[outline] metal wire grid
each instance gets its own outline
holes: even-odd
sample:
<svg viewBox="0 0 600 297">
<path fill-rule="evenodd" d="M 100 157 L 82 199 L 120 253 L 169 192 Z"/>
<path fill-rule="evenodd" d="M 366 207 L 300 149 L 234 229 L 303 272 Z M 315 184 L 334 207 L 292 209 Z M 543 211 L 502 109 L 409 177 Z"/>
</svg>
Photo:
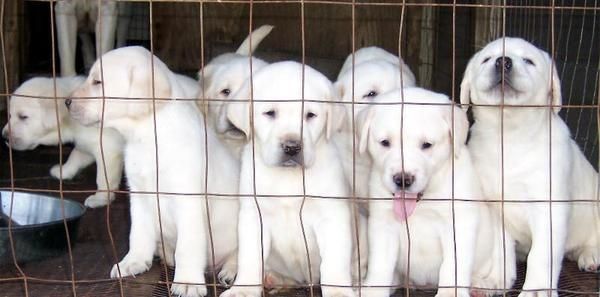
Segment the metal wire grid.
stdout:
<svg viewBox="0 0 600 297">
<path fill-rule="evenodd" d="M 398 52 L 402 57 L 402 44 L 407 37 L 403 32 L 405 9 L 409 7 L 443 8 L 452 10 L 452 30 L 451 97 L 456 98 L 456 82 L 460 80 L 461 73 L 456 61 L 456 9 L 478 9 L 499 10 L 502 23 L 501 30 L 489 34 L 490 39 L 503 36 L 518 35 L 535 42 L 545 44 L 560 69 L 562 64 L 561 76 L 564 86 L 566 81 L 568 85 L 568 102 L 561 106 L 567 110 L 565 117 L 569 120 L 575 118 L 575 135 L 578 140 L 583 139 L 583 148 L 588 157 L 594 157 L 593 152 L 597 152 L 598 133 L 596 128 L 591 125 L 597 117 L 600 92 L 598 87 L 600 83 L 598 57 L 593 55 L 598 49 L 598 30 L 596 26 L 600 12 L 597 0 L 575 1 L 538 1 L 534 0 L 510 1 L 485 1 L 481 3 L 466 1 L 439 1 L 442 3 L 424 3 L 417 1 L 359 1 L 351 0 L 328 1 L 292 0 L 288 1 L 246 0 L 189 0 L 180 2 L 197 3 L 201 18 L 198 33 L 203 41 L 204 33 L 203 13 L 205 3 L 240 3 L 249 5 L 248 33 L 253 29 L 253 4 L 260 4 L 284 3 L 298 6 L 301 12 L 301 57 L 304 64 L 306 56 L 305 25 L 305 5 L 310 4 L 349 6 L 352 10 L 352 36 L 355 37 L 356 7 L 383 6 L 401 10 L 400 31 L 398 38 Z M 111 280 L 107 278 L 103 279 L 83 280 L 75 278 L 75 264 L 70 242 L 68 251 L 70 276 L 70 280 L 48 279 L 40 279 L 26 274 L 21 268 L 14 255 L 14 244 L 12 234 L 9 238 L 13 247 L 13 261 L 18 277 L 0 279 L 0 282 L 15 281 L 22 282 L 25 289 L 25 295 L 30 296 L 28 287 L 37 282 L 51 284 L 70 284 L 72 295 L 77 296 L 76 285 L 95 283 L 112 283 L 118 286 L 120 296 L 125 296 L 124 286 L 132 281 L 128 279 Z M 34 191 L 53 192 L 63 199 L 65 194 L 88 192 L 80 190 L 64 190 L 62 179 L 57 190 L 16 187 L 15 182 L 12 151 L 8 155 L 10 167 L 10 187 L 0 188 L 12 191 Z M 119 261 L 116 245 L 111 230 L 111 206 L 106 207 L 106 230 L 109 237 L 115 264 Z M 147 2 L 149 6 L 149 30 L 150 50 L 154 53 L 152 18 L 153 4 L 157 2 L 172 2 L 167 0 L 152 1 L 140 0 L 130 2 Z M 577 30 L 573 15 L 593 15 L 591 24 L 581 24 L 581 30 Z M 0 33 L 0 42 L 2 46 L 5 86 L 8 86 L 4 37 L 2 29 Z M 573 74 L 569 77 L 567 64 L 574 48 L 572 41 L 577 44 L 575 58 L 575 69 L 571 70 Z M 47 0 L 51 20 L 53 49 L 56 38 L 54 30 L 53 1 Z M 589 51 L 584 48 L 584 29 L 592 25 Z M 172 282 L 168 273 L 163 275 L 164 280 L 147 284 L 168 287 Z M 340 197 L 318 197 L 307 195 L 305 188 L 302 195 L 295 196 L 304 200 L 316 198 L 323 199 L 347 199 Z M 301 288 L 308 289 L 308 293 L 311 297 L 319 294 L 313 289 L 318 285 L 310 282 Z M 253 199 L 260 211 L 258 198 L 270 196 L 253 194 L 244 196 L 240 199 Z M 575 73 L 584 69 L 584 85 L 582 89 Z M 56 78 L 56 52 L 52 51 L 52 75 Z M 203 196 L 207 204 L 209 196 L 228 196 L 218 193 L 197 193 Z M 206 283 L 210 288 L 220 288 L 213 271 L 213 283 Z M 2 11 L 0 11 L 0 23 L 4 24 L 4 11 L 5 1 L 2 1 Z M 161 194 L 169 194 L 158 191 L 145 194 L 154 194 L 158 204 Z M 357 197 L 354 192 L 351 198 L 354 206 L 359 199 L 366 199 L 366 197 Z M 452 202 L 464 200 L 460 197 L 449 197 L 445 200 Z M 203 49 L 200 54 L 202 63 L 198 67 L 207 63 Z M 407 282 L 403 287 L 407 288 L 405 294 L 410 295 L 410 286 Z M 260 98 L 251 97 L 250 103 L 261 102 Z M 2 95 L 7 98 L 11 95 L 8 87 Z M 59 146 L 59 160 L 62 165 L 62 146 Z M 60 100 L 56 95 L 50 98 L 58 105 Z M 352 52 L 357 48 L 354 37 L 352 39 Z M 583 295 L 599 293 L 595 292 L 572 292 Z M 554 31 L 557 22 L 561 24 L 558 34 Z M 590 197 L 586 201 L 597 202 L 598 197 Z M 153 96 L 152 101 L 161 100 L 169 100 L 169 98 L 157 98 Z M 308 249 L 306 235 L 302 234 L 306 249 Z M 562 30 L 563 24 L 569 22 L 568 30 Z M 131 194 L 131 191 L 115 191 L 124 194 Z M 573 98 L 581 98 L 581 102 L 572 102 Z M 164 263 L 162 271 L 170 271 Z M 302 210 L 300 210 L 299 218 L 302 225 Z M 548 203 L 558 203 L 549 197 Z M 589 115 L 583 116 L 585 110 L 590 110 Z M 155 159 L 158 168 L 157 160 L 160 156 L 156 152 Z M 103 101 L 107 99 L 123 99 L 102 97 Z M 202 98 L 202 100 L 215 100 L 211 98 Z M 212 293 L 215 297 L 217 291 L 213 289 Z M 297 98 L 305 104 L 304 98 Z M 553 106 L 546 105 L 541 107 L 551 108 Z M 550 31 L 544 31 L 549 25 Z M 410 229 L 406 228 L 410 238 Z M 410 256 L 410 240 L 409 241 L 409 258 Z M 67 240 L 71 241 L 67 232 Z M 170 296 L 169 290 L 164 291 Z M 512 23 L 509 19 L 515 17 Z M 206 44 L 201 44 L 202 50 Z M 351 103 L 353 108 L 357 103 Z M 525 204 L 529 201 L 519 201 Z M 99 6 L 103 2 L 98 0 Z M 152 84 L 154 94 L 154 80 Z M 578 90 L 584 92 L 579 95 Z M 197 98 L 188 98 L 189 101 Z M 206 178 L 205 185 L 209 182 Z M 100 141 L 102 147 L 102 135 Z M 358 240 L 358 232 L 355 235 Z M 313 274 L 309 269 L 309 275 Z M 510 292 L 506 289 L 505 294 Z M 56 113 L 58 123 L 58 112 Z M 67 229 L 66 220 L 64 224 Z"/>
</svg>

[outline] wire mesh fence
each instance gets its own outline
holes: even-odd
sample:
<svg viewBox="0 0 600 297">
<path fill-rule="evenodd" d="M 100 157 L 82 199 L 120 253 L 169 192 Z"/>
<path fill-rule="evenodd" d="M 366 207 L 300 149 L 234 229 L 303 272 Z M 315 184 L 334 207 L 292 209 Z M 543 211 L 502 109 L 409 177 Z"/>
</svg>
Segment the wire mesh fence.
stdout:
<svg viewBox="0 0 600 297">
<path fill-rule="evenodd" d="M 597 0 L 366 1 L 252 0 L 124 1 L 92 0 L 32 1 L 1 2 L 2 91 L 7 110 L 0 115 L 7 143 L 0 151 L 0 183 L 2 210 L 0 221 L 0 283 L 6 296 L 177 296 L 177 284 L 205 285 L 209 293 L 188 292 L 216 296 L 231 288 L 261 288 L 248 295 L 310 296 L 335 295 L 373 296 L 374 288 L 387 287 L 383 295 L 431 296 L 445 291 L 450 295 L 475 294 L 519 295 L 521 290 L 566 296 L 600 295 L 598 274 L 579 269 L 597 270 L 600 250 L 600 208 L 596 186 L 579 177 L 584 159 L 598 169 L 598 105 L 600 101 L 600 7 Z M 117 92 L 117 83 L 135 79 L 136 72 L 126 67 L 136 63 L 137 52 L 117 58 L 102 56 L 94 66 L 86 65 L 81 41 L 77 46 L 75 67 L 89 79 L 67 91 L 59 79 L 52 79 L 46 94 L 25 94 L 14 90 L 22 81 L 33 76 L 60 77 L 60 25 L 54 10 L 58 2 L 82 4 L 88 13 L 77 23 L 96 22 L 95 47 L 106 29 L 122 30 L 120 46 L 142 45 L 155 57 L 145 67 L 140 92 Z M 419 191 L 417 211 L 402 203 L 400 226 L 386 234 L 392 241 L 371 237 L 376 221 L 369 218 L 382 215 L 377 203 L 386 204 L 387 212 L 408 194 L 409 182 L 404 176 L 415 157 L 410 150 L 412 130 L 425 131 L 436 119 L 415 124 L 414 114 L 429 115 L 436 109 L 447 117 L 450 157 L 444 168 L 432 169 L 451 173 L 444 192 Z M 45 193 L 60 198 L 63 215 L 60 220 L 65 253 L 34 261 L 19 261 L 19 224 L 14 211 L 17 192 Z M 306 141 L 315 134 L 310 118 L 333 120 L 334 116 L 347 115 L 331 133 L 346 133 L 341 145 L 334 146 L 323 123 L 323 134 L 313 141 L 337 149 L 332 161 L 318 154 L 316 164 L 330 164 L 322 172 L 336 168 L 337 173 L 317 175 L 306 157 L 288 160 L 300 173 L 290 177 L 286 171 L 265 171 L 264 117 L 272 119 L 278 129 L 297 121 L 298 151 L 312 148 Z M 469 181 L 456 154 L 462 149 L 459 127 L 463 110 L 454 107 L 469 108 L 469 125 L 500 113 L 490 161 L 498 166 L 475 174 L 484 184 L 482 193 L 465 193 L 460 185 Z M 360 56 L 350 54 L 370 45 L 380 47 L 405 61 L 394 64 L 402 86 L 414 72 L 416 85 L 448 96 L 451 101 L 421 102 L 406 88 L 384 101 L 370 100 L 362 91 L 363 77 L 374 76 L 376 96 L 387 91 L 378 89 L 388 77 L 375 77 L 378 72 L 359 72 Z M 520 37 L 549 54 L 548 62 L 530 48 L 502 41 L 498 60 L 492 54 L 501 83 L 496 95 L 500 101 L 490 103 L 471 93 L 471 101 L 463 101 L 464 77 L 472 57 L 494 40 L 504 37 Z M 48 172 L 54 163 L 63 164 L 79 152 L 71 117 L 82 104 L 99 106 L 94 140 L 96 158 L 82 163 L 98 165 L 73 175 L 64 164 L 51 177 Z M 34 102 L 47 112 L 44 125 L 52 127 L 57 147 L 40 140 L 35 151 L 21 152 L 10 119 L 35 117 L 10 107 L 15 102 Z M 152 262 L 129 278 L 131 266 L 119 261 L 135 246 L 133 224 L 148 211 L 155 218 L 142 227 L 144 236 L 155 231 Z M 395 147 L 398 140 L 400 182 L 393 181 L 400 189 L 382 195 L 371 175 L 390 160 L 380 161 L 372 143 Z M 498 255 L 488 248 L 481 258 L 472 246 L 464 245 L 468 234 L 478 237 L 469 242 L 486 246 L 477 231 L 485 228 L 483 221 L 465 228 L 465 207 L 500 221 L 489 241 L 501 248 Z M 197 258 L 178 256 L 179 245 L 198 240 L 206 261 L 194 268 L 206 277 L 178 280 L 177 265 Z M 464 285 L 459 272 L 467 262 L 486 263 L 480 259 L 492 258 L 499 263 L 498 285 L 474 278 Z M 379 268 L 373 260 L 374 241 L 400 245 L 383 261 L 395 262 L 389 285 L 368 275 Z M 107 206 L 87 209 L 73 238 L 64 210 L 65 199 L 88 203 L 95 194 Z M 179 117 L 164 118 L 164 107 L 174 101 L 199 107 L 199 130 L 181 126 Z M 120 154 L 124 154 L 125 177 L 120 184 L 112 180 L 113 135 L 109 132 L 115 125 L 124 138 Z M 345 266 L 350 282 L 330 278 L 331 264 L 322 249 L 336 247 L 332 254 L 352 253 L 352 261 Z M 214 57 L 237 51 L 248 34 L 248 45 L 238 65 L 215 74 Z M 300 72 L 269 77 L 263 67 L 287 59 L 302 64 Z M 364 133 L 365 122 L 382 120 L 387 115 L 394 132 L 382 137 Z M 147 110 L 136 120 L 114 123 L 118 109 L 137 110 L 141 104 Z M 470 150 L 485 149 L 486 134 L 472 127 L 467 144 Z M 116 2 L 118 21 L 128 26 L 103 27 L 105 8 Z M 550 90 L 542 102 L 510 101 L 529 90 Z M 242 172 L 234 188 L 223 191 L 218 176 L 231 171 Z M 518 72 L 525 87 L 504 77 L 521 63 L 546 69 Z M 312 67 L 333 83 L 329 94 L 312 92 L 318 86 Z M 168 70 L 194 77 L 197 93 L 189 94 L 185 78 L 174 84 Z M 190 155 L 182 146 L 172 148 L 166 139 L 180 139 L 183 147 L 199 139 L 201 149 Z M 187 204 L 164 201 L 191 201 L 191 213 L 207 220 L 176 220 Z M 216 148 L 233 146 L 233 163 L 212 147 L 214 139 L 226 143 Z M 565 188 L 595 188 L 594 195 L 562 196 Z M 561 235 L 592 240 L 576 248 L 560 241 Z M 573 137 L 585 159 L 563 146 L 564 137 Z M 264 41 L 251 33 L 264 24 L 275 25 Z M 341 66 L 346 58 L 351 62 L 347 89 L 343 89 Z M 565 212 L 572 217 L 580 216 L 585 225 L 561 225 Z M 548 258 L 536 263 L 529 254 L 548 247 Z M 230 78 L 244 76 L 238 87 L 217 84 Z M 346 218 L 342 225 L 329 225 L 325 218 L 329 215 Z M 512 122 L 512 110 L 525 110 L 524 122 Z M 505 62 L 516 46 L 524 61 Z M 185 179 L 196 173 L 194 188 L 172 181 Z M 511 131 L 528 131 L 535 136 L 513 139 Z M 225 110 L 226 122 L 212 116 L 212 108 Z M 422 151 L 440 143 L 418 138 Z M 246 272 L 235 267 L 252 267 L 260 276 L 256 281 Z M 538 115 L 545 122 L 540 131 L 530 132 Z M 296 149 L 285 140 L 277 145 L 288 152 Z M 511 251 L 516 251 L 520 263 L 512 268 Z M 431 263 L 422 259 L 438 259 L 442 253 L 447 261 Z M 252 217 L 258 221 L 258 230 L 249 228 Z M 537 150 L 522 144 L 528 141 L 543 148 Z M 253 254 L 248 251 L 255 242 L 261 248 Z M 540 232 L 550 236 L 536 245 Z M 523 76 L 542 77 L 544 81 L 526 80 Z M 202 165 L 190 172 L 185 163 Z M 98 86 L 96 94 L 81 86 Z M 549 101 L 558 92 L 563 102 Z M 203 233 L 200 237 L 189 236 L 183 231 Z M 430 214 L 422 209 L 437 202 Z M 236 95 L 223 100 L 223 90 Z M 559 78 L 558 90 L 551 84 L 554 77 Z M 559 280 L 553 280 L 553 271 L 561 272 Z M 443 268 L 454 273 L 444 279 Z M 519 164 L 542 164 L 533 169 Z M 538 275 L 538 284 L 526 275 Z M 589 251 L 591 259 L 577 256 Z M 473 159 L 484 164 L 487 157 Z M 218 86 L 217 94 L 207 86 Z"/>
</svg>

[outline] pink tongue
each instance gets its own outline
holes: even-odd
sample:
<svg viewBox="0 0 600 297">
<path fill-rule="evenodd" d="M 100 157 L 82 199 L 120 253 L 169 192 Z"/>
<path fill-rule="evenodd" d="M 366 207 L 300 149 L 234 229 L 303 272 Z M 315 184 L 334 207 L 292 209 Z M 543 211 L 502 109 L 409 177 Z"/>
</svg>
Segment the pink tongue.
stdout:
<svg viewBox="0 0 600 297">
<path fill-rule="evenodd" d="M 394 212 L 398 220 L 402 222 L 406 220 L 414 211 L 416 207 L 418 195 L 415 193 L 400 192 L 394 193 L 393 206 Z"/>
</svg>

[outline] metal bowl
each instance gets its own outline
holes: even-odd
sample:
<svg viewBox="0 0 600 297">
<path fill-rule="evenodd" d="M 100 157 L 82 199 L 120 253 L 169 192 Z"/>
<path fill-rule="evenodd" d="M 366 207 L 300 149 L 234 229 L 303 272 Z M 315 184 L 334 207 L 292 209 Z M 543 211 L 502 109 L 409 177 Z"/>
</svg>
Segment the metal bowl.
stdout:
<svg viewBox="0 0 600 297">
<path fill-rule="evenodd" d="M 0 266 L 14 263 L 9 232 L 12 232 L 15 254 L 17 262 L 22 263 L 59 255 L 65 252 L 67 248 L 67 231 L 71 240 L 71 245 L 75 241 L 80 218 L 85 213 L 85 207 L 80 203 L 66 199 L 62 200 L 54 197 L 32 193 L 0 191 Z M 11 214 L 11 202 L 14 196 L 14 201 Z M 67 226 L 65 231 L 63 216 Z M 63 213 L 63 201 L 64 203 L 64 216 Z M 9 231 L 9 222 L 11 226 Z"/>
</svg>

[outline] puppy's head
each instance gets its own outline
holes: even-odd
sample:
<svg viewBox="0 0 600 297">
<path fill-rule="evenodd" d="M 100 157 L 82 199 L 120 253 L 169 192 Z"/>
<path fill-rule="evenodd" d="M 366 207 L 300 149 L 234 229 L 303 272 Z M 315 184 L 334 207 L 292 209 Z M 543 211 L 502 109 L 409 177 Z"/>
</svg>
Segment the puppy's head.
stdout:
<svg viewBox="0 0 600 297">
<path fill-rule="evenodd" d="M 199 106 L 207 115 L 208 119 L 213 121 L 216 131 L 227 135 L 234 134 L 237 130 L 226 117 L 224 106 L 231 96 L 239 90 L 250 75 L 250 58 L 252 61 L 252 74 L 268 64 L 260 59 L 233 53 L 228 53 L 215 58 L 215 60 L 204 67 L 198 74 L 203 90 L 199 95 Z"/>
<path fill-rule="evenodd" d="M 469 104 L 472 100 L 473 104 L 488 104 L 495 105 L 502 104 L 502 99 L 505 105 L 560 105 L 562 101 L 561 96 L 560 82 L 556 68 L 550 56 L 545 52 L 522 39 L 509 37 L 499 39 L 490 43 L 480 51 L 473 56 L 467 66 L 461 86 L 461 104 Z M 554 107 L 555 112 L 559 111 L 561 107 Z"/>
<path fill-rule="evenodd" d="M 123 118 L 139 119 L 151 114 L 153 106 L 152 97 L 162 99 L 182 96 L 180 87 L 172 88 L 177 83 L 167 66 L 143 47 L 133 46 L 116 49 L 108 52 L 102 56 L 102 65 L 99 60 L 94 63 L 86 80 L 72 95 L 73 99 L 68 104 L 72 117 L 85 125 L 98 124 L 103 118 L 107 126 L 111 126 L 113 122 Z M 160 106 L 165 100 L 156 100 L 156 107 Z M 106 97 L 104 111 L 102 107 L 102 96 Z M 155 71 L 152 76 L 152 67 Z"/>
<path fill-rule="evenodd" d="M 397 64 L 393 64 L 385 60 L 379 59 L 357 64 L 354 68 L 354 77 L 353 70 L 349 69 L 340 75 L 338 81 L 334 84 L 334 88 L 336 95 L 341 101 L 359 103 L 354 105 L 354 116 L 369 105 L 364 103 L 372 102 L 377 95 L 399 88 L 415 86 L 415 79 L 410 70 L 406 66 L 401 73 L 400 68 Z M 352 104 L 345 104 L 346 114 L 348 122 L 344 127 L 351 127 Z M 354 93 L 352 91 L 354 85 Z"/>
<path fill-rule="evenodd" d="M 63 99 L 58 99 L 58 103 L 56 106 L 54 98 L 54 81 L 50 78 L 33 78 L 20 85 L 10 99 L 9 119 L 10 125 L 10 136 L 9 133 L 9 123 L 6 124 L 2 130 L 2 136 L 6 141 L 7 145 L 16 150 L 27 150 L 36 148 L 39 144 L 40 139 L 58 129 L 58 125 L 63 123 L 68 115 Z M 69 86 L 80 84 L 83 80 L 77 76 L 73 78 L 69 78 L 69 83 L 63 79 L 58 79 L 56 86 L 56 96 L 61 97 L 68 96 L 74 87 Z M 58 124 L 57 121 L 56 109 L 58 112 Z"/>
<path fill-rule="evenodd" d="M 405 218 L 410 215 L 416 206 L 416 202 L 429 186 L 432 175 L 454 158 L 459 158 L 461 151 L 465 149 L 465 145 L 468 129 L 468 121 L 465 112 L 458 108 L 444 95 L 418 88 L 407 88 L 403 90 L 395 90 L 379 96 L 376 101 L 382 105 L 374 105 L 364 110 L 358 115 L 359 150 L 360 154 L 368 151 L 373 160 L 373 170 L 377 171 L 381 177 L 381 182 L 394 199 L 396 214 L 401 218 Z M 405 105 L 399 105 L 403 95 Z M 402 207 L 407 211 L 403 210 L 395 206 Z"/>
<path fill-rule="evenodd" d="M 330 81 L 324 76 L 308 66 L 304 67 L 304 81 L 302 77 L 302 64 L 294 62 L 279 62 L 264 67 L 256 72 L 253 78 L 253 87 L 251 92 L 249 80 L 231 99 L 250 101 L 251 93 L 254 101 L 253 106 L 248 103 L 232 102 L 227 105 L 227 118 L 237 127 L 250 137 L 254 135 L 257 153 L 265 164 L 272 166 L 294 167 L 298 166 L 311 167 L 315 160 L 315 150 L 323 141 L 327 141 L 331 134 L 341 123 L 340 112 L 334 111 L 334 105 L 328 102 L 332 97 L 332 86 Z M 302 97 L 306 100 L 302 106 Z"/>
</svg>

